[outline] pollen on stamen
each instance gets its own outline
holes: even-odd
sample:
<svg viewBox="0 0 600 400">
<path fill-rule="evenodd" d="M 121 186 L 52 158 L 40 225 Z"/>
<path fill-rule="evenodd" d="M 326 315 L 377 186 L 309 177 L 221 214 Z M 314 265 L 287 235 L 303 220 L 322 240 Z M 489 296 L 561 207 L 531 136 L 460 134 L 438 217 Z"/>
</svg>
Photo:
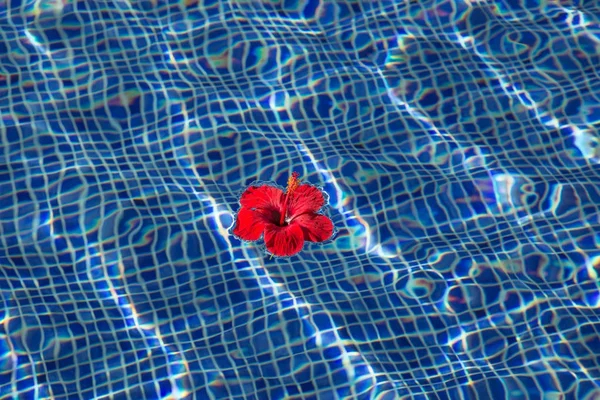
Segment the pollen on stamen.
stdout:
<svg viewBox="0 0 600 400">
<path fill-rule="evenodd" d="M 300 184 L 299 176 L 299 172 L 293 172 L 291 176 L 289 178 L 287 183 L 287 187 L 286 194 L 290 194 L 296 190 Z"/>
</svg>

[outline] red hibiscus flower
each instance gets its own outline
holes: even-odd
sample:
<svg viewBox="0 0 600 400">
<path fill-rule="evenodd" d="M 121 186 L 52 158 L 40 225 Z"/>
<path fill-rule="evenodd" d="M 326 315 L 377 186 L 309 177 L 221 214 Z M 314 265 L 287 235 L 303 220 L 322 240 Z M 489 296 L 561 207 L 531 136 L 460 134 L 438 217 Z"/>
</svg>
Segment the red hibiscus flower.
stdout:
<svg viewBox="0 0 600 400">
<path fill-rule="evenodd" d="M 237 215 L 236 223 L 233 232 L 238 238 L 248 241 L 256 241 L 264 234 L 265 244 L 268 252 L 276 256 L 291 256 L 298 253 L 302 248 L 305 241 L 322 242 L 330 238 L 333 232 L 333 223 L 328 217 L 317 212 L 326 204 L 321 190 L 309 184 L 301 184 L 295 171 L 288 180 L 288 185 L 285 193 L 278 188 L 270 185 L 252 186 L 245 190 L 240 199 L 241 207 Z"/>
</svg>

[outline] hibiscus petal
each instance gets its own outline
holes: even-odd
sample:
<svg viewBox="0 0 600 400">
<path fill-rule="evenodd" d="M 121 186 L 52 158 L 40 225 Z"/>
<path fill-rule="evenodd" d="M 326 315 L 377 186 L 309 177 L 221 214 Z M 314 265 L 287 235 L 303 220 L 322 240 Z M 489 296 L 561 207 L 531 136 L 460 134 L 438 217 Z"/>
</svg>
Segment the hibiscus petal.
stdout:
<svg viewBox="0 0 600 400">
<path fill-rule="evenodd" d="M 287 215 L 293 218 L 296 216 L 306 213 L 313 213 L 319 210 L 325 203 L 322 191 L 316 187 L 308 184 L 301 185 L 293 192 L 288 200 L 288 210 Z"/>
<path fill-rule="evenodd" d="M 280 189 L 273 186 L 265 185 L 260 186 L 250 186 L 242 194 L 240 201 L 241 206 L 251 209 L 273 209 L 280 210 L 284 199 L 284 193 Z"/>
<path fill-rule="evenodd" d="M 291 256 L 301 251 L 304 243 L 303 232 L 299 225 L 294 224 L 282 227 L 272 224 L 267 224 L 265 231 L 265 242 L 267 250 L 272 254 L 276 256 Z"/>
<path fill-rule="evenodd" d="M 250 241 L 255 241 L 259 239 L 265 228 L 265 224 L 262 217 L 254 211 L 247 208 L 242 207 L 237 215 L 236 225 L 233 231 L 234 235 L 243 240 Z"/>
<path fill-rule="evenodd" d="M 322 242 L 327 240 L 332 236 L 334 227 L 332 221 L 327 216 L 313 213 L 307 213 L 299 216 L 294 219 L 291 224 L 300 226 L 303 232 L 303 236 L 305 240 L 313 242 Z"/>
</svg>

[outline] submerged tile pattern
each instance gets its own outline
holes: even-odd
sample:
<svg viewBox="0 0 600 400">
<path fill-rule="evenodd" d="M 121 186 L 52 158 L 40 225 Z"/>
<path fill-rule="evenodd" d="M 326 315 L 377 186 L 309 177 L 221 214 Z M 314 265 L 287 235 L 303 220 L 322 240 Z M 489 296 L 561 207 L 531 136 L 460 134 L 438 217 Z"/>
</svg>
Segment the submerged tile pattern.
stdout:
<svg viewBox="0 0 600 400">
<path fill-rule="evenodd" d="M 568 399 L 592 399 L 600 397 L 600 283 L 600 157 L 598 127 L 600 120 L 600 9 L 594 1 L 268 1 L 39 1 L 0 2 L 0 397 L 55 399 L 109 398 L 285 399 L 546 399 L 561 395 Z M 330 244 L 307 246 L 296 258 L 270 259 L 259 246 L 240 243 L 228 233 L 241 191 L 255 180 L 283 183 L 293 168 L 330 194 L 329 213 L 339 231 Z"/>
</svg>

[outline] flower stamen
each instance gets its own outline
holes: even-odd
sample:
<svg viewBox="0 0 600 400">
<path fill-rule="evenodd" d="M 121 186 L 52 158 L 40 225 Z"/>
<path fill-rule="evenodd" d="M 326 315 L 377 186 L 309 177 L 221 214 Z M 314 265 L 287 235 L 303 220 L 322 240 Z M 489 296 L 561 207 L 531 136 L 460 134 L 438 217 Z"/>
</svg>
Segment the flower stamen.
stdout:
<svg viewBox="0 0 600 400">
<path fill-rule="evenodd" d="M 287 181 L 287 187 L 284 200 L 283 205 L 281 212 L 280 221 L 279 225 L 282 226 L 286 220 L 286 217 L 288 201 L 292 193 L 300 186 L 299 173 L 294 171 Z"/>
</svg>

